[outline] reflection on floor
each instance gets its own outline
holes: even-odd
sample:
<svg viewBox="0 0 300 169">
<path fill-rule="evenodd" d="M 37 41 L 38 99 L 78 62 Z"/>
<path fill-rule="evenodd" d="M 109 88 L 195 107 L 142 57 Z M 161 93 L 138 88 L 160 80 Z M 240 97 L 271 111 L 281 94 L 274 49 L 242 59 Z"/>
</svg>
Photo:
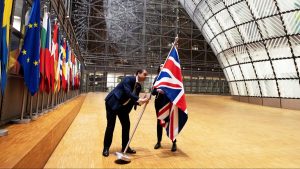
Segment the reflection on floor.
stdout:
<svg viewBox="0 0 300 169">
<path fill-rule="evenodd" d="M 114 153 L 121 150 L 121 130 L 119 121 L 117 121 L 109 157 L 103 157 L 101 153 L 103 148 L 103 139 L 106 123 L 106 119 L 104 103 L 104 99 L 107 93 L 89 93 L 86 98 L 79 113 L 60 143 L 50 158 L 45 168 L 115 168 L 119 167 L 126 168 L 272 168 L 279 168 L 300 167 L 300 132 L 299 128 L 300 120 L 300 111 L 291 110 L 259 106 L 235 101 L 226 96 L 187 95 L 187 99 L 189 118 L 187 123 L 183 130 L 177 138 L 178 151 L 174 153 L 170 151 L 172 143 L 163 132 L 162 148 L 157 150 L 152 149 L 156 142 L 156 118 L 153 104 L 153 100 L 149 103 L 131 144 L 131 147 L 137 151 L 137 154 L 131 156 L 132 162 L 128 164 L 124 165 L 115 164 L 116 157 Z M 141 109 L 140 107 L 137 111 L 132 111 L 130 115 L 132 129 L 136 121 L 137 116 Z"/>
</svg>

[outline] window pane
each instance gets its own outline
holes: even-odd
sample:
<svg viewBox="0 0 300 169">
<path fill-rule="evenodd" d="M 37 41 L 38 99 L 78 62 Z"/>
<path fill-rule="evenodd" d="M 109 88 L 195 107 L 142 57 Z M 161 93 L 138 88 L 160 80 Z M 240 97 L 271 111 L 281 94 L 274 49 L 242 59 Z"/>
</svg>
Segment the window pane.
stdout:
<svg viewBox="0 0 300 169">
<path fill-rule="evenodd" d="M 226 67 L 228 66 L 228 63 L 226 59 L 224 54 L 222 53 L 219 54 L 220 61 L 221 61 L 223 66 Z"/>
<path fill-rule="evenodd" d="M 267 47 L 271 58 L 279 58 L 292 57 L 291 51 L 289 46 L 287 38 L 277 38 L 275 39 L 274 39 L 266 41 L 266 45 Z"/>
<path fill-rule="evenodd" d="M 225 9 L 225 6 L 222 0 L 216 0 L 212 1 L 206 1 L 211 8 L 213 12 L 214 13 L 218 13 L 216 12 L 223 10 L 221 9 Z"/>
<path fill-rule="evenodd" d="M 271 17 L 267 18 L 257 21 L 258 24 L 264 39 L 270 38 L 273 37 L 277 37 L 285 35 L 284 29 L 282 23 L 282 22 L 279 16 L 273 16 L 275 17 Z"/>
<path fill-rule="evenodd" d="M 294 35 L 296 36 L 290 36 L 290 41 L 292 45 L 293 53 L 294 51 L 295 56 L 298 56 L 299 58 L 300 54 L 300 36 L 298 35 Z M 299 27 L 300 29 L 300 26 Z"/>
<path fill-rule="evenodd" d="M 203 28 L 203 32 L 204 30 L 207 34 L 209 39 L 211 39 L 215 36 L 214 35 L 211 30 L 207 24 L 208 23 L 206 23 Z"/>
<path fill-rule="evenodd" d="M 229 78 L 228 81 L 234 81 L 235 79 L 234 78 L 230 67 L 229 67 L 225 69 Z"/>
<path fill-rule="evenodd" d="M 237 82 L 239 93 L 242 97 L 243 96 L 247 95 L 247 90 L 246 89 L 245 82 Z"/>
<path fill-rule="evenodd" d="M 236 82 L 231 82 L 230 81 L 229 86 L 231 90 L 232 95 L 239 95 L 238 90 L 236 84 Z"/>
<path fill-rule="evenodd" d="M 276 14 L 277 13 L 278 13 L 274 0 L 247 0 L 251 9 L 254 14 L 254 15 L 256 18 L 260 18 Z"/>
<path fill-rule="evenodd" d="M 191 11 L 192 13 L 195 9 L 196 5 L 193 1 L 186 1 L 185 6 L 189 8 Z"/>
<path fill-rule="evenodd" d="M 249 62 L 251 61 L 247 51 L 245 47 L 246 46 L 239 46 L 237 47 L 236 47 L 232 50 L 234 50 L 237 57 L 237 59 L 239 62 L 240 63 Z"/>
<path fill-rule="evenodd" d="M 220 24 L 223 29 L 224 30 L 225 30 L 234 26 L 234 21 L 233 23 L 232 19 L 227 10 L 223 10 L 216 15 L 216 19 L 218 20 Z"/>
<path fill-rule="evenodd" d="M 262 95 L 266 97 L 278 97 L 278 92 L 276 84 L 276 81 L 274 80 L 261 80 L 260 83 L 261 88 L 262 92 Z"/>
<path fill-rule="evenodd" d="M 195 23 L 199 22 L 200 26 L 199 24 L 198 26 L 202 27 L 205 21 L 205 20 L 201 14 L 201 13 L 199 9 L 199 5 L 195 11 L 194 15 L 194 19 Z"/>
<path fill-rule="evenodd" d="M 278 5 L 280 9 L 280 11 L 284 12 L 287 11 L 293 10 L 295 9 L 299 9 L 300 3 L 300 1 L 298 0 L 287 0 L 289 1 L 285 0 L 277 0 Z"/>
<path fill-rule="evenodd" d="M 252 16 L 250 11 L 246 3 L 247 2 L 242 2 L 237 4 L 236 4 L 233 6 L 229 7 L 230 14 L 231 14 L 233 18 L 237 25 L 247 22 L 251 20 L 252 20 Z"/>
<path fill-rule="evenodd" d="M 223 72 L 225 76 L 226 80 L 230 81 L 228 80 L 230 80 L 228 76 L 227 72 L 224 68 L 223 71 Z"/>
<path fill-rule="evenodd" d="M 231 5 L 237 2 L 241 1 L 243 0 L 227 0 L 223 2 L 227 5 L 225 6 Z"/>
<path fill-rule="evenodd" d="M 232 70 L 234 75 L 237 81 L 238 80 L 243 80 L 242 74 L 240 70 L 239 65 L 234 65 L 236 66 L 232 66 Z"/>
<path fill-rule="evenodd" d="M 206 21 L 207 19 L 208 21 L 208 17 L 209 19 L 213 14 L 210 10 L 208 5 L 207 5 L 206 1 L 201 1 L 199 5 L 198 5 L 201 13 L 204 17 Z M 200 9 L 199 7 L 201 7 Z"/>
<path fill-rule="evenodd" d="M 296 58 L 296 62 L 298 70 L 299 72 L 300 70 L 300 58 Z"/>
<path fill-rule="evenodd" d="M 241 38 L 240 33 L 239 33 L 237 28 L 233 28 L 225 32 L 226 35 L 229 41 L 232 46 L 236 46 L 242 44 L 243 42 Z"/>
<path fill-rule="evenodd" d="M 246 81 L 246 83 L 248 91 L 248 95 L 251 96 L 261 96 L 260 93 L 260 91 L 258 81 Z"/>
<path fill-rule="evenodd" d="M 225 50 L 229 48 L 230 48 L 230 44 L 228 42 L 227 38 L 226 38 L 224 33 L 220 34 L 215 38 L 217 38 L 219 43 L 220 43 L 222 49 Z"/>
<path fill-rule="evenodd" d="M 300 87 L 299 80 L 278 80 L 278 83 L 280 91 L 282 97 L 299 98 L 300 98 Z"/>
<path fill-rule="evenodd" d="M 217 19 L 216 21 L 215 17 L 213 17 L 207 21 L 207 23 L 211 28 L 213 32 L 215 35 L 220 33 L 221 31 L 222 33 L 222 30 L 218 23 L 217 24 Z"/>
<path fill-rule="evenodd" d="M 223 53 L 225 54 L 230 65 L 238 64 L 237 63 L 237 61 L 235 57 L 232 49 L 228 50 Z"/>
<path fill-rule="evenodd" d="M 240 30 L 241 34 L 242 35 L 245 42 L 245 43 L 261 40 L 261 36 L 260 35 L 257 27 L 255 23 L 253 22 L 249 23 L 248 23 L 244 25 L 239 26 L 238 29 Z"/>
<path fill-rule="evenodd" d="M 252 65 L 251 63 L 249 64 L 242 64 L 240 65 L 245 79 L 256 79 L 256 76 Z"/>
<path fill-rule="evenodd" d="M 299 19 L 300 15 L 300 11 L 294 11 L 296 12 L 292 12 L 284 14 L 283 15 L 283 19 L 287 29 L 288 34 L 295 34 L 300 33 L 300 23 Z"/>
<path fill-rule="evenodd" d="M 257 43 L 252 43 L 247 45 L 248 50 L 253 61 L 264 60 L 268 59 L 268 56 L 264 46 L 261 42 L 255 42 Z"/>
<path fill-rule="evenodd" d="M 222 50 L 222 49 L 219 44 L 219 43 L 216 38 L 212 40 L 211 44 L 215 46 L 214 47 L 216 51 L 216 53 L 220 53 Z M 213 50 L 213 47 L 212 48 Z"/>
<path fill-rule="evenodd" d="M 296 68 L 295 67 L 294 60 L 292 59 L 286 59 L 282 60 L 274 60 L 273 63 L 274 70 L 277 78 L 297 78 Z"/>
<path fill-rule="evenodd" d="M 274 76 L 273 71 L 271 66 L 270 61 L 265 61 L 263 62 L 257 62 L 253 63 L 258 77 L 259 79 L 263 79 L 274 78 Z"/>
</svg>

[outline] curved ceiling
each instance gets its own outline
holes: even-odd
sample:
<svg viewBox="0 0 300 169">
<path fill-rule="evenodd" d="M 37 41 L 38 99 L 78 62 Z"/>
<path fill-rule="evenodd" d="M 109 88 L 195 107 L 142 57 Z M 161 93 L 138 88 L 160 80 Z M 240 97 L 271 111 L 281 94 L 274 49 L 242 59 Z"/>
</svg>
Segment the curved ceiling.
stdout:
<svg viewBox="0 0 300 169">
<path fill-rule="evenodd" d="M 265 97 L 296 98 L 300 98 L 300 6 L 300 0 L 200 0 L 180 0 L 180 2 L 201 31 L 217 57 L 228 80 L 232 95 L 246 96 Z"/>
</svg>

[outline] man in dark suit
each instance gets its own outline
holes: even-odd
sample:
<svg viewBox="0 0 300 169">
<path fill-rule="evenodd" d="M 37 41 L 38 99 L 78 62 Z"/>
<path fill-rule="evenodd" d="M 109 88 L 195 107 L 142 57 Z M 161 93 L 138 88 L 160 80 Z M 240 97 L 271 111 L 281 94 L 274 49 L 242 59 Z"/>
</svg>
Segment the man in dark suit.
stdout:
<svg viewBox="0 0 300 169">
<path fill-rule="evenodd" d="M 136 110 L 136 105 L 141 105 L 149 101 L 149 99 L 145 97 L 143 98 L 139 98 L 139 94 L 141 90 L 141 82 L 145 81 L 147 75 L 147 71 L 145 69 L 141 69 L 136 72 L 136 76 L 127 76 L 109 93 L 105 99 L 107 122 L 107 124 L 104 139 L 104 147 L 102 155 L 106 157 L 109 156 L 109 149 L 111 145 L 113 136 L 114 127 L 115 127 L 116 118 L 118 115 L 122 128 L 122 150 L 123 152 L 129 140 L 130 123 L 129 114 L 133 106 L 134 106 Z M 126 153 L 130 153 L 133 154 L 137 152 L 129 147 Z"/>
</svg>

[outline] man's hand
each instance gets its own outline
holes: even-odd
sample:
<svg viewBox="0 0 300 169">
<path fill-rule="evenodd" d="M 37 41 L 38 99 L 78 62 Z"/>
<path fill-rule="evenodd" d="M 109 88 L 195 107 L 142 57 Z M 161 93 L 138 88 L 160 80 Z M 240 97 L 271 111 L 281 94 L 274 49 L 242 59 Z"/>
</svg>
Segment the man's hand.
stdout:
<svg viewBox="0 0 300 169">
<path fill-rule="evenodd" d="M 157 92 L 161 94 L 164 94 L 164 91 L 161 89 L 157 89 Z"/>
<path fill-rule="evenodd" d="M 138 105 L 141 105 L 145 103 L 148 103 L 149 102 L 149 98 L 145 97 L 144 98 L 140 98 L 137 102 L 140 104 Z"/>
</svg>

